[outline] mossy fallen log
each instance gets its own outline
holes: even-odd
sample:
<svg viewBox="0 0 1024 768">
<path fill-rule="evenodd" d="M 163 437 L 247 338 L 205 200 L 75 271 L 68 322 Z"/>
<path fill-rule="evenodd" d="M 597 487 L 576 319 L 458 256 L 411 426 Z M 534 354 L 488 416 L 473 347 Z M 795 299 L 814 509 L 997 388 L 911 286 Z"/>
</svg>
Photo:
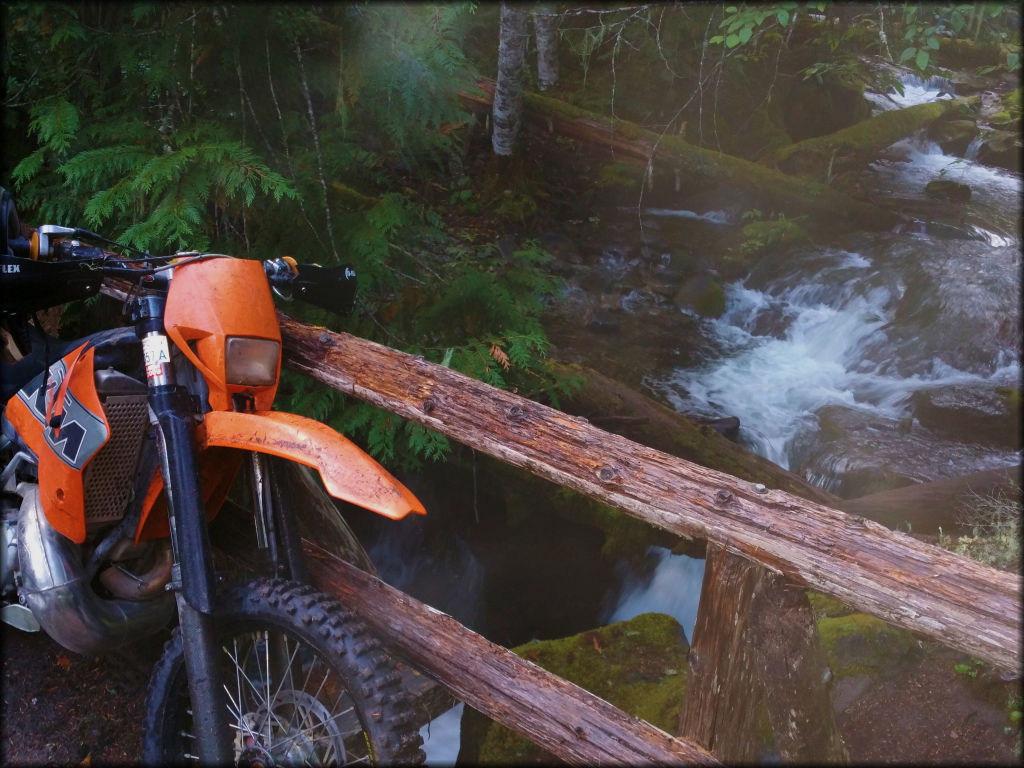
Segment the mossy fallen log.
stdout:
<svg viewBox="0 0 1024 768">
<path fill-rule="evenodd" d="M 660 134 L 625 120 L 605 118 L 554 98 L 528 92 L 524 96 L 524 114 L 526 127 L 560 134 L 601 146 L 615 153 L 616 159 L 650 168 L 656 163 L 669 169 L 687 190 L 706 190 L 710 184 L 729 188 L 737 198 L 763 210 L 784 214 L 788 217 L 806 216 L 824 219 L 834 228 L 841 225 L 868 230 L 888 230 L 901 221 L 900 217 L 817 182 L 788 175 L 765 166 L 719 152 L 700 148 L 673 134 Z M 493 97 L 493 83 L 481 79 L 476 93 L 461 91 L 458 96 L 466 105 L 479 108 L 489 106 Z"/>
<path fill-rule="evenodd" d="M 870 161 L 881 150 L 902 138 L 909 136 L 952 111 L 966 110 L 969 100 L 942 100 L 884 112 L 831 134 L 805 140 L 777 150 L 767 163 L 784 172 L 827 183 L 840 172 Z"/>
</svg>

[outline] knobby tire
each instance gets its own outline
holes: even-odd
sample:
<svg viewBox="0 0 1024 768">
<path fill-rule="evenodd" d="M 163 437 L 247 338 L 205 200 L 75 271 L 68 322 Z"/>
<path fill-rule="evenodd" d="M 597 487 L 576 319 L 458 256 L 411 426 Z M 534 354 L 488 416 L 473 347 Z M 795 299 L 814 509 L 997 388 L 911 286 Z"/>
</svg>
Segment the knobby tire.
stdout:
<svg viewBox="0 0 1024 768">
<path fill-rule="evenodd" d="M 403 690 L 394 662 L 348 608 L 310 586 L 275 578 L 262 578 L 231 589 L 219 602 L 217 630 L 224 656 L 224 680 L 229 695 L 224 727 L 230 729 L 236 764 L 419 764 L 424 758 L 409 696 Z M 176 628 L 152 674 L 148 693 L 143 758 L 147 765 L 196 764 L 182 643 Z"/>
</svg>

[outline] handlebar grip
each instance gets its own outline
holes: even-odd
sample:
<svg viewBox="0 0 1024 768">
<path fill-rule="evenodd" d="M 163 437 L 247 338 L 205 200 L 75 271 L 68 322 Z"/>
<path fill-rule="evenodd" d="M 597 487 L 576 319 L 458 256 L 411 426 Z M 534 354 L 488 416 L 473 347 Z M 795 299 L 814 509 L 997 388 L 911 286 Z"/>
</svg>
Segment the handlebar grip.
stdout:
<svg viewBox="0 0 1024 768">
<path fill-rule="evenodd" d="M 353 308 L 357 284 L 355 269 L 349 266 L 325 267 L 314 264 L 295 264 L 292 260 L 276 259 L 264 263 L 266 273 L 272 286 L 289 291 L 291 297 L 339 314 L 349 314 Z"/>
</svg>

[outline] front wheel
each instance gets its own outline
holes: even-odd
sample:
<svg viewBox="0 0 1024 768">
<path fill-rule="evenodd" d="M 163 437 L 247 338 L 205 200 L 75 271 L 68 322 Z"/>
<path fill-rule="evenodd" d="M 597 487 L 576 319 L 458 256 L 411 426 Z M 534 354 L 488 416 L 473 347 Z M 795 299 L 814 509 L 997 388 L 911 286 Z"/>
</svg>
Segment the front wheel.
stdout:
<svg viewBox="0 0 1024 768">
<path fill-rule="evenodd" d="M 235 588 L 224 597 L 216 620 L 228 704 L 222 721 L 232 740 L 236 765 L 325 765 L 419 763 L 424 758 L 408 695 L 401 690 L 400 675 L 363 624 L 335 600 L 306 585 L 280 579 L 259 579 Z M 197 762 L 181 637 L 177 629 L 151 675 L 143 752 L 146 764 L 161 765 Z"/>
</svg>

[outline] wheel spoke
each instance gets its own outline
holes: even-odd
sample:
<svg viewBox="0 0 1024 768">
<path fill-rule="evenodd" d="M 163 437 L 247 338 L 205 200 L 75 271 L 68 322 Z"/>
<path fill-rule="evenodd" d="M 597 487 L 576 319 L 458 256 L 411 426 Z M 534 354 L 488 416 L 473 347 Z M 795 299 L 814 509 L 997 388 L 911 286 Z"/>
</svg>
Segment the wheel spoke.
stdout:
<svg viewBox="0 0 1024 768">
<path fill-rule="evenodd" d="M 234 664 L 234 671 L 224 670 L 225 709 L 220 719 L 226 738 L 232 739 L 234 759 L 281 765 L 371 764 L 377 755 L 382 761 L 416 759 L 417 751 L 409 743 L 417 734 L 403 723 L 409 704 L 400 696 L 389 701 L 380 690 L 385 672 L 379 652 L 364 650 L 368 630 L 320 595 L 311 602 L 309 588 L 280 579 L 262 579 L 235 588 L 221 596 L 224 612 L 217 618 L 223 664 Z M 154 671 L 150 734 L 145 753 L 164 763 L 185 759 L 193 763 L 196 739 L 183 657 L 184 645 L 179 636 Z M 367 718 L 368 711 L 384 715 L 380 722 Z M 365 699 L 358 694 L 364 684 L 368 686 Z"/>
</svg>

